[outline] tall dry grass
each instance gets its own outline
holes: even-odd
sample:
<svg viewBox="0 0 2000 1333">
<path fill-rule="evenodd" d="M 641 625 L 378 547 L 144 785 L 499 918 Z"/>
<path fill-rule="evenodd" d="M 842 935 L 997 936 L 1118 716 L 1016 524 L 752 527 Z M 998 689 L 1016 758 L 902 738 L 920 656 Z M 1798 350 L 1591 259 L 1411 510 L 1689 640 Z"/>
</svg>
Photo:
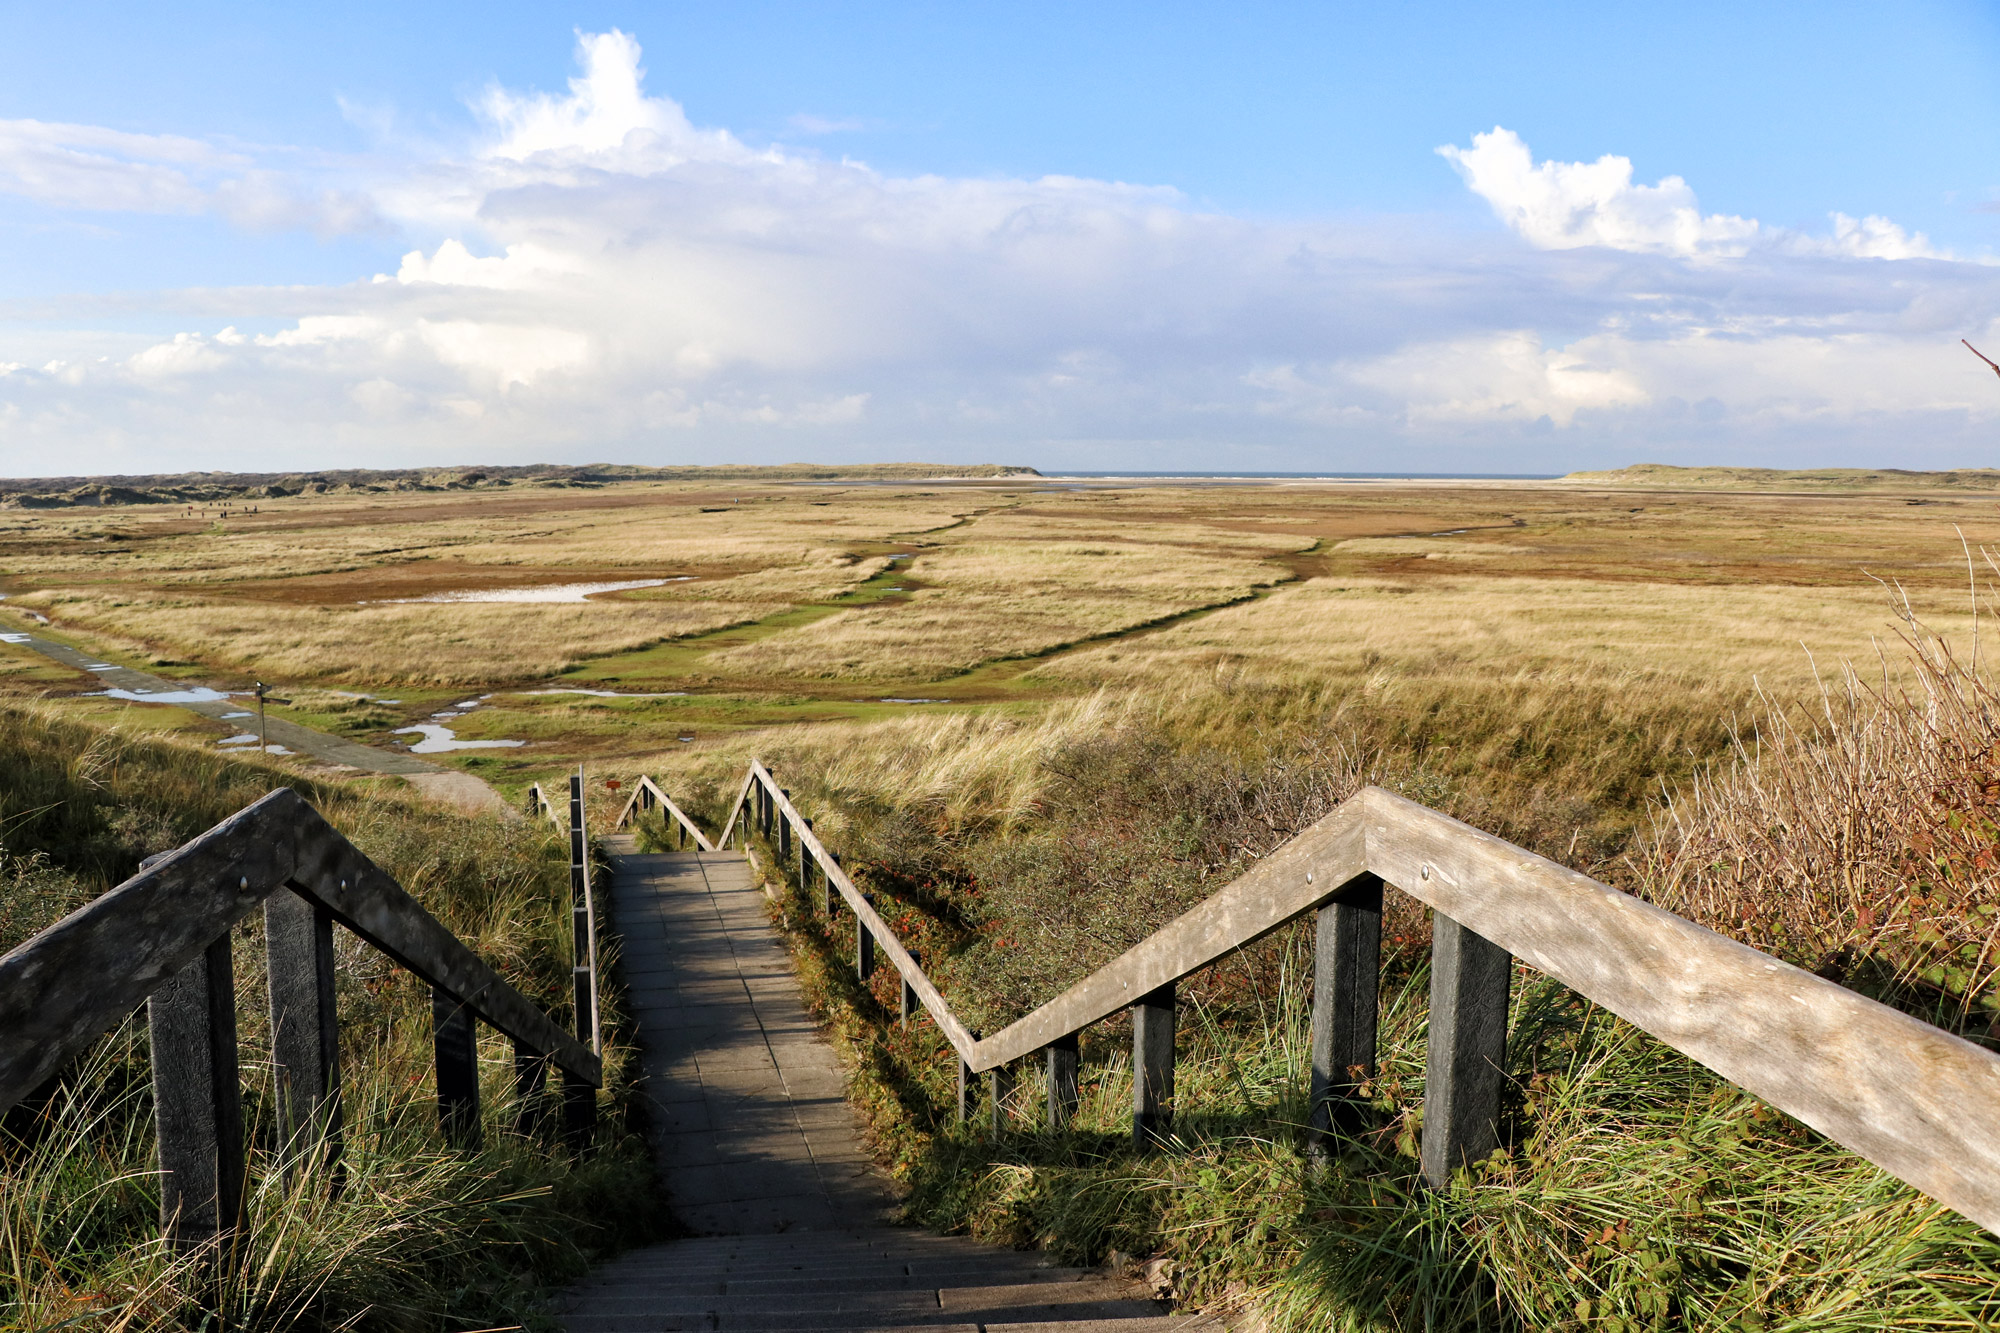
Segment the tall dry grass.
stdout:
<svg viewBox="0 0 2000 1333">
<path fill-rule="evenodd" d="M 596 656 L 647 647 L 660 642 L 757 618 L 773 608 L 738 602 L 431 603 L 388 605 L 315 606 L 213 601 L 178 595 L 43 592 L 18 599 L 19 604 L 44 611 L 57 629 L 85 632 L 92 640 L 148 658 L 199 662 L 219 670 L 298 680 L 382 686 L 469 685 L 548 677 Z"/>
<path fill-rule="evenodd" d="M 1025 656 L 1243 597 L 1282 578 L 1284 571 L 1260 559 L 1228 556 L 1197 547 L 1135 541 L 1123 533 L 1113 541 L 999 541 L 996 520 L 981 519 L 969 537 L 922 554 L 910 571 L 922 584 L 905 602 L 862 607 L 714 655 L 715 666 L 734 671 L 809 679 L 922 680 L 945 677 L 993 659 Z"/>
<path fill-rule="evenodd" d="M 0 1123 L 0 1328 L 167 1329 L 197 1324 L 207 1308 L 242 1330 L 439 1328 L 512 1324 L 544 1308 L 548 1286 L 575 1278 L 595 1255 L 660 1233 L 664 1218 L 644 1149 L 621 1129 L 630 1094 L 617 991 L 606 996 L 610 1115 L 599 1153 L 581 1163 L 553 1144 L 512 1133 L 512 1045 L 489 1032 L 480 1046 L 486 1151 L 470 1156 L 451 1150 L 440 1135 L 433 1087 L 429 988 L 351 935 L 336 936 L 347 1173 L 340 1189 L 300 1163 L 274 1126 L 261 922 L 254 916 L 233 934 L 250 1159 L 248 1208 L 237 1259 L 218 1288 L 202 1264 L 175 1257 L 160 1244 L 150 1080 L 143 1020 L 131 1022 Z M 293 786 L 518 989 L 560 1017 L 569 976 L 567 850 L 544 826 L 465 818 L 364 787 L 324 784 L 194 745 L 89 726 L 46 707 L 0 708 L 0 950 L 8 949 L 130 874 L 142 856 L 178 845 L 282 782 Z"/>
<path fill-rule="evenodd" d="M 1970 1330 L 2000 1322 L 2000 1249 L 1991 1235 L 1549 981 L 1523 971 L 1514 993 L 1503 1154 L 1441 1192 L 1417 1180 L 1426 1039 L 1424 934 L 1391 926 L 1373 1107 L 1329 1171 L 1309 1169 L 1296 1134 L 1304 1113 L 1307 935 L 1284 932 L 1185 986 L 1175 1149 L 1138 1157 L 1127 1147 L 1129 1076 L 1116 1023 L 1086 1035 L 1083 1111 L 1066 1135 L 1038 1130 L 1037 1072 L 1025 1069 L 1010 1104 L 1020 1118 L 996 1141 L 954 1122 L 951 1056 L 928 1025 L 894 1027 L 894 978 L 852 979 L 849 934 L 793 888 L 782 911 L 811 995 L 853 1058 L 856 1091 L 925 1221 L 1094 1263 L 1114 1249 L 1160 1257 L 1180 1295 L 1213 1307 L 1253 1307 L 1280 1330 L 1545 1329 Z M 1578 802 L 1619 806 L 1629 830 L 1663 780 L 1676 791 L 1656 841 L 1627 849 L 1631 880 L 1680 910 L 1948 1022 L 1993 994 L 1994 889 L 2000 867 L 2000 699 L 1975 661 L 1906 617 L 1908 663 L 1888 661 L 1874 686 L 1851 672 L 1807 710 L 1775 693 L 1733 732 L 1727 712 L 1692 707 L 1700 696 L 1561 673 L 1487 680 L 1394 680 L 1377 693 L 1187 675 L 1184 693 L 1126 699 L 1044 751 L 1014 755 L 1016 811 L 1004 820 L 940 789 L 898 804 L 886 754 L 917 731 L 850 733 L 848 751 L 777 768 L 899 931 L 915 942 L 957 1009 L 985 1029 L 1018 1015 L 1203 895 L 1364 778 L 1422 783 L 1412 794 L 1562 858 L 1557 802 L 1526 818 L 1507 804 L 1553 785 Z M 1305 744 L 1330 730 L 1347 743 L 1315 764 Z M 1669 753 L 1701 740 L 1701 762 Z"/>
<path fill-rule="evenodd" d="M 1735 764 L 1702 772 L 1663 802 L 1657 836 L 1639 861 L 1645 892 L 1666 907 L 1747 942 L 1867 990 L 1888 990 L 1938 1022 L 1979 1027 L 2000 1038 L 2000 696 L 1979 657 L 1976 638 L 1962 651 L 1906 610 L 1899 654 L 1866 678 L 1850 663 L 1809 702 L 1772 701 L 1734 738 Z"/>
</svg>

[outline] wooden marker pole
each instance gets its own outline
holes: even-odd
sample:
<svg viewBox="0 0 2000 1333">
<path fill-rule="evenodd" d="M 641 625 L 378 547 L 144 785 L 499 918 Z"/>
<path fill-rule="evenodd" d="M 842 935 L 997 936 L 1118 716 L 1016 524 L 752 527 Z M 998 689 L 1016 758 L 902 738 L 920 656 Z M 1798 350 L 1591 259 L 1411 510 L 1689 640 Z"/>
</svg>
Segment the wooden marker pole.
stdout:
<svg viewBox="0 0 2000 1333">
<path fill-rule="evenodd" d="M 601 1056 L 596 977 L 597 947 L 588 860 L 587 828 L 585 823 L 583 770 L 580 766 L 570 779 L 570 867 L 573 927 L 573 991 L 577 1038 Z M 575 1149 L 586 1147 L 594 1133 L 596 1113 L 596 1092 L 587 1082 L 572 1076 L 564 1079 L 564 1117 L 566 1134 Z"/>
</svg>

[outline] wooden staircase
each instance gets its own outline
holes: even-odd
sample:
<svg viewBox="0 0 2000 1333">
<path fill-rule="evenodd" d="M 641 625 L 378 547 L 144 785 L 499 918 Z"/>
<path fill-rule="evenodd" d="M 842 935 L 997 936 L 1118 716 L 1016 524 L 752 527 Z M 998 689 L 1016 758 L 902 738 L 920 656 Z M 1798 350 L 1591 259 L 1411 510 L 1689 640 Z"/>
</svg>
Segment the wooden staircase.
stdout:
<svg viewBox="0 0 2000 1333">
<path fill-rule="evenodd" d="M 569 1333 L 742 1333 L 920 1328 L 966 1333 L 1171 1333 L 1221 1327 L 1201 1319 L 1173 1315 L 1138 1282 L 1094 1271 L 1056 1267 L 1035 1255 L 884 1225 L 845 1230 L 747 1234 L 690 1239 L 631 1253 L 603 1269 L 575 1295 L 565 1321 Z"/>
<path fill-rule="evenodd" d="M 608 903 L 629 1004 L 639 1031 L 655 1158 L 677 1218 L 698 1236 L 629 1253 L 569 1294 L 564 1319 L 570 1333 L 655 1333 L 708 1330 L 852 1330 L 922 1326 L 958 1330 L 1116 1329 L 1120 1333 L 1161 1333 L 1201 1322 L 1172 1316 L 1142 1283 L 1093 1271 L 1055 1267 L 1046 1258 L 893 1226 L 894 1186 L 874 1165 L 844 1094 L 843 1074 L 805 1011 L 786 953 L 744 855 L 723 850 L 642 855 L 628 836 L 608 839 L 616 868 Z"/>
</svg>

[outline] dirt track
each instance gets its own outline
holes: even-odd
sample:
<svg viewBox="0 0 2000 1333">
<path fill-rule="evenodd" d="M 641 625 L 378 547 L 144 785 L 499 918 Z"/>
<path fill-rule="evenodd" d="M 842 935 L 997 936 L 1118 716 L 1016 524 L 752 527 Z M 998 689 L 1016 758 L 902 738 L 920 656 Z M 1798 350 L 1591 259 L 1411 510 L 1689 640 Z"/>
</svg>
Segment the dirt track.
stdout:
<svg viewBox="0 0 2000 1333">
<path fill-rule="evenodd" d="M 281 718 L 270 718 L 266 724 L 266 740 L 272 745 L 337 767 L 402 777 L 427 798 L 470 814 L 489 813 L 519 815 L 493 788 L 472 774 L 426 762 L 414 756 L 384 751 L 347 739 L 319 732 Z M 255 726 L 254 708 L 248 699 L 102 662 L 74 648 L 31 634 L 7 633 L 6 641 L 27 647 L 65 665 L 94 674 L 111 689 L 129 692 L 139 702 L 151 701 L 179 706 L 212 719 L 228 720 L 248 730 Z"/>
</svg>

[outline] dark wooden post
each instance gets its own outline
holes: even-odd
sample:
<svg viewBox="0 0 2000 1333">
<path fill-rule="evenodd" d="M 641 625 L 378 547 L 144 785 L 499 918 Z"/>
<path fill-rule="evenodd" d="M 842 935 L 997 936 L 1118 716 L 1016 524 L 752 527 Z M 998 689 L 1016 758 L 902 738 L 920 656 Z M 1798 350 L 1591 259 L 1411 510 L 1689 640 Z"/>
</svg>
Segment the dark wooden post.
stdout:
<svg viewBox="0 0 2000 1333">
<path fill-rule="evenodd" d="M 1050 1044 L 1047 1049 L 1048 1121 L 1051 1130 L 1060 1130 L 1071 1124 L 1079 1099 L 1079 1034 L 1072 1033 Z"/>
<path fill-rule="evenodd" d="M 597 1104 L 596 1089 L 584 1079 L 564 1070 L 562 1076 L 563 1130 L 565 1141 L 571 1151 L 580 1154 L 588 1151 L 593 1146 L 597 1120 Z"/>
<path fill-rule="evenodd" d="M 230 936 L 226 933 L 193 962 L 147 1000 L 153 1071 L 159 1163 L 162 1172 L 161 1225 L 172 1248 L 183 1252 L 199 1248 L 235 1226 L 241 1211 L 245 1170 Z"/>
<path fill-rule="evenodd" d="M 573 958 L 573 999 L 578 1040 L 601 1054 L 597 1020 L 596 938 L 588 859 L 588 846 L 584 807 L 582 768 L 570 777 L 570 876 L 572 900 Z"/>
<path fill-rule="evenodd" d="M 1170 983 L 1141 998 L 1132 1008 L 1133 1034 L 1133 1133 L 1135 1147 L 1143 1150 L 1163 1140 L 1172 1120 L 1175 1049 L 1175 985 Z"/>
<path fill-rule="evenodd" d="M 957 1064 L 957 1121 L 962 1124 L 969 1119 L 972 1099 L 974 1095 L 974 1076 L 968 1064 L 954 1052 L 954 1059 Z M 968 1034 L 974 1042 L 979 1040 L 978 1031 L 973 1031 Z"/>
<path fill-rule="evenodd" d="M 828 916 L 830 920 L 836 910 L 839 899 L 838 891 L 830 873 L 822 865 L 821 874 L 826 900 Z M 828 855 L 836 866 L 840 863 L 838 855 L 829 851 Z"/>
<path fill-rule="evenodd" d="M 515 1067 L 516 1131 L 523 1136 L 532 1138 L 541 1136 L 548 1122 L 547 1074 L 549 1065 L 548 1057 L 516 1039 L 513 1043 Z"/>
<path fill-rule="evenodd" d="M 899 1023 L 907 1026 L 909 1019 L 919 1010 L 920 1004 L 916 991 L 907 978 L 899 975 L 900 988 Z M 912 959 L 921 967 L 921 959 L 911 950 Z"/>
<path fill-rule="evenodd" d="M 1317 915 L 1314 992 L 1311 1029 L 1311 1100 L 1309 1152 L 1325 1154 L 1335 1128 L 1352 1129 L 1353 1095 L 1358 1081 L 1372 1076 L 1375 1065 L 1383 885 L 1379 878 L 1366 874 L 1320 908 Z"/>
<path fill-rule="evenodd" d="M 1425 1100 L 1420 1162 L 1425 1178 L 1435 1189 L 1447 1186 L 1454 1170 L 1485 1158 L 1499 1145 L 1499 1103 L 1505 1075 L 1505 1052 L 1512 959 L 1508 952 L 1441 913 L 1435 913 Z"/>
<path fill-rule="evenodd" d="M 868 985 L 875 969 L 876 952 L 874 939 L 862 917 L 856 913 L 856 959 L 857 977 L 864 987 Z M 872 896 L 869 900 L 872 905 Z"/>
<path fill-rule="evenodd" d="M 802 835 L 797 841 L 797 855 L 798 863 L 797 870 L 799 890 L 802 896 L 809 897 L 811 888 L 810 876 L 811 870 L 811 859 L 805 839 Z M 812 821 L 807 818 L 804 822 L 804 829 L 808 830 L 812 828 Z M 833 896 L 829 894 L 829 903 Z"/>
<path fill-rule="evenodd" d="M 996 1141 L 1003 1135 L 1007 1120 L 1006 1101 L 1012 1089 L 1012 1069 L 1005 1065 L 988 1070 L 987 1083 L 990 1111 L 989 1138 Z"/>
<path fill-rule="evenodd" d="M 271 894 L 264 902 L 269 1006 L 280 1125 L 290 1140 L 295 1162 L 303 1163 L 323 1152 L 319 1160 L 330 1168 L 338 1159 L 340 1148 L 339 1059 L 332 918 L 324 909 L 288 887 Z"/>
<path fill-rule="evenodd" d="M 792 832 L 790 820 L 780 810 L 775 817 L 778 827 L 778 856 L 781 864 L 788 863 L 791 857 Z"/>
<path fill-rule="evenodd" d="M 481 1145 L 476 1025 L 472 1011 L 447 992 L 433 986 L 432 1003 L 436 1079 L 440 1122 L 447 1142 L 462 1149 L 477 1151 Z"/>
</svg>

